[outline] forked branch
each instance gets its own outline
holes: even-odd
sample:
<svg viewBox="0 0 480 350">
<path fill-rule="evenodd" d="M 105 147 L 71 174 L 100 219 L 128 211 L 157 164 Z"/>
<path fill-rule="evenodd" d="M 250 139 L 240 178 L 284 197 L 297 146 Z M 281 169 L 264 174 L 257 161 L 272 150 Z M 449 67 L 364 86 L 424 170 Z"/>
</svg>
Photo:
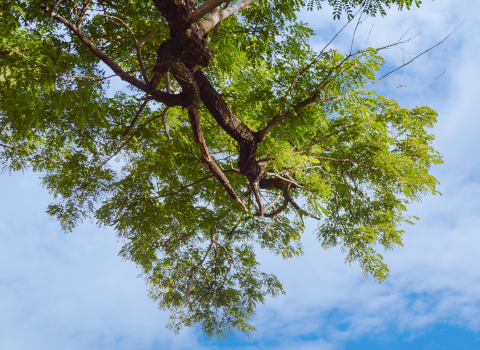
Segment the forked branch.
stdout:
<svg viewBox="0 0 480 350">
<path fill-rule="evenodd" d="M 80 29 L 88 8 L 90 4 L 91 0 L 83 0 L 83 3 L 81 11 L 77 20 L 77 28 L 79 28 Z"/>
</svg>

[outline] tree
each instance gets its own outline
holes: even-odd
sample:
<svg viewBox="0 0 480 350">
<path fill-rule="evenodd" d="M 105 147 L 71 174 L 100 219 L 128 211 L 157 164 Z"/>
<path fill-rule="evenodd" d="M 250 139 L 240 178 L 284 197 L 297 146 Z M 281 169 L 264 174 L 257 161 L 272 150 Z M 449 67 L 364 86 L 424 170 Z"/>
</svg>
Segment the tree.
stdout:
<svg viewBox="0 0 480 350">
<path fill-rule="evenodd" d="M 135 262 L 150 285 L 150 296 L 172 314 L 170 327 L 175 330 L 198 323 L 209 337 L 222 336 L 225 331 L 239 330 L 248 333 L 255 328 L 246 323 L 264 297 L 283 294 L 282 286 L 275 276 L 259 271 L 254 249 L 264 248 L 287 259 L 302 253 L 300 237 L 308 217 L 319 221 L 316 232 L 323 248 L 341 246 L 349 263 L 358 261 L 364 273 L 382 282 L 389 272 L 376 248 L 382 246 L 388 251 L 401 244 L 401 224 L 413 220 L 404 214 L 407 204 L 427 193 L 435 193 L 436 179 L 428 173 L 431 165 L 441 163 L 441 156 L 430 146 L 434 137 L 425 131 L 436 121 L 436 113 L 426 106 L 408 110 L 366 88 L 384 61 L 372 47 L 344 54 L 330 49 L 315 53 L 308 43 L 314 32 L 296 18 L 301 9 L 319 10 L 324 0 L 154 0 L 150 1 L 104 0 L 93 1 L 11 0 L 1 4 L 0 89 L 0 141 L 3 170 L 15 171 L 30 168 L 41 173 L 42 183 L 59 200 L 46 210 L 68 231 L 85 218 L 114 228 L 125 243 L 120 255 Z M 354 7 L 370 15 L 385 14 L 384 7 L 397 6 L 401 9 L 421 2 L 410 0 L 328 0 L 337 19 L 343 11 L 352 20 Z"/>
</svg>

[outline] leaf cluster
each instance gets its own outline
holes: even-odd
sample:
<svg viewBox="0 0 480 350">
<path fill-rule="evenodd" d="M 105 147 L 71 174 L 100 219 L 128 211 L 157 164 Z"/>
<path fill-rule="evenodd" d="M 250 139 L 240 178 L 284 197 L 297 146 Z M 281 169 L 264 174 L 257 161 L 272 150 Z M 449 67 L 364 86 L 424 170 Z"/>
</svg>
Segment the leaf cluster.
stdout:
<svg viewBox="0 0 480 350">
<path fill-rule="evenodd" d="M 443 162 L 432 146 L 433 136 L 426 131 L 434 125 L 437 114 L 428 107 L 405 108 L 367 88 L 384 63 L 377 50 L 370 48 L 346 54 L 333 50 L 315 52 L 308 41 L 315 33 L 296 18 L 301 8 L 320 8 L 324 0 L 259 0 L 237 15 L 226 18 L 208 37 L 216 56 L 204 73 L 241 121 L 255 132 L 264 129 L 277 115 L 283 118 L 257 150 L 269 177 L 290 181 L 292 202 L 284 202 L 279 189 L 264 189 L 260 191 L 271 217 L 260 217 L 248 183 L 237 167 L 240 155 L 239 145 L 224 131 L 202 104 L 200 114 L 203 132 L 209 151 L 237 193 L 244 195 L 247 214 L 228 195 L 203 162 L 184 108 L 167 106 L 151 100 L 135 86 L 120 84 L 103 63 L 75 36 L 41 11 L 44 1 L 32 0 L 4 2 L 0 7 L 0 160 L 5 171 L 38 170 L 43 184 L 57 200 L 46 210 L 69 232 L 84 219 L 114 228 L 125 243 L 119 255 L 136 263 L 151 288 L 150 296 L 163 309 L 172 311 L 171 328 L 177 331 L 183 326 L 199 324 L 209 337 L 222 337 L 227 330 L 248 333 L 254 329 L 248 322 L 257 305 L 284 292 L 276 276 L 260 271 L 255 253 L 263 248 L 286 259 L 302 254 L 301 238 L 307 217 L 319 220 L 316 235 L 324 248 L 340 246 L 346 254 L 346 263 L 359 262 L 363 272 L 382 282 L 389 274 L 378 249 L 391 250 L 402 243 L 402 224 L 413 222 L 405 213 L 407 204 L 428 193 L 436 194 L 437 181 L 429 172 L 431 166 Z M 169 28 L 153 2 L 131 0 L 93 1 L 81 27 L 86 36 L 128 73 L 141 80 L 142 76 L 135 43 L 148 39 L 140 52 L 149 73 L 155 64 L 158 46 L 169 38 Z M 384 7 L 420 5 L 420 1 L 328 0 L 336 19 L 344 11 L 350 18 L 358 5 L 370 15 L 385 14 Z M 77 21 L 80 3 L 69 0 L 61 2 L 54 11 L 72 22 Z M 179 82 L 171 81 L 171 91 L 180 91 Z M 157 90 L 168 89 L 164 79 Z"/>
</svg>

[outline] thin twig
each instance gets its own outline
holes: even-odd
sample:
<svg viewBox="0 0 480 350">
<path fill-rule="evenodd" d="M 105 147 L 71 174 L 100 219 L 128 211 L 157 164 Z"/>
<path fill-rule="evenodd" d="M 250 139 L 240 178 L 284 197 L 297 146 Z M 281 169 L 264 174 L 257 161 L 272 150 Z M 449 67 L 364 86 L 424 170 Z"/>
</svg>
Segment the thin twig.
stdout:
<svg viewBox="0 0 480 350">
<path fill-rule="evenodd" d="M 99 81 L 103 80 L 103 78 L 100 78 L 88 76 L 78 76 L 64 75 L 62 74 L 61 76 L 69 78 L 82 79 L 89 79 Z"/>
<path fill-rule="evenodd" d="M 43 158 L 50 161 L 51 162 L 56 163 L 58 162 L 48 157 L 29 151 L 23 149 L 10 146 L 2 144 L 0 144 L 0 146 L 14 150 L 23 152 L 28 153 L 35 156 Z"/>
<path fill-rule="evenodd" d="M 441 41 L 428 49 L 419 54 L 412 59 L 408 62 L 400 66 L 386 74 L 380 78 L 375 81 L 380 81 L 386 77 L 387 76 L 402 68 L 407 65 L 408 65 L 421 56 L 428 52 L 432 50 L 443 43 L 445 41 L 463 24 L 463 20 L 458 26 Z"/>
<path fill-rule="evenodd" d="M 141 47 L 136 38 L 135 34 L 134 34 L 132 29 L 121 19 L 115 16 L 108 15 L 104 14 L 99 14 L 97 15 L 102 16 L 118 20 L 119 21 L 129 30 L 133 37 L 135 44 L 137 56 L 138 61 L 141 69 L 142 75 L 147 85 L 150 82 L 148 77 L 141 53 Z"/>
<path fill-rule="evenodd" d="M 156 120 L 162 117 L 169 109 L 169 107 L 166 107 L 162 112 L 162 113 L 155 116 L 151 118 L 141 125 L 113 154 L 98 166 L 94 172 L 91 176 L 90 180 L 85 187 L 82 193 L 83 194 L 89 187 L 98 172 L 102 167 L 122 150 L 140 131 L 147 125 L 155 120 Z"/>
<path fill-rule="evenodd" d="M 159 197 L 157 198 L 162 198 L 176 195 L 183 191 L 184 190 L 197 184 L 201 182 L 210 178 L 214 177 L 214 174 L 210 174 L 210 175 L 204 177 L 196 181 L 183 186 L 177 190 L 173 192 L 157 196 Z M 222 171 L 225 173 L 228 173 L 233 172 L 235 172 L 231 170 L 236 170 L 234 169 L 227 169 Z"/>
<path fill-rule="evenodd" d="M 164 19 L 159 23 L 160 24 L 156 27 L 150 32 L 147 35 L 139 44 L 139 47 L 142 48 L 151 37 L 166 23 L 165 19 Z"/>
<path fill-rule="evenodd" d="M 309 144 L 296 153 L 296 154 L 300 154 L 302 153 L 309 148 L 320 143 L 326 139 L 332 136 L 334 136 L 346 130 L 346 127 L 337 131 L 325 136 L 322 138 L 316 141 L 314 141 Z"/>
<path fill-rule="evenodd" d="M 130 124 L 127 128 L 123 133 L 123 136 L 127 136 L 129 132 L 134 125 L 138 119 L 144 108 L 147 104 L 150 101 L 147 99 L 146 98 L 138 110 L 135 116 Z"/>
</svg>

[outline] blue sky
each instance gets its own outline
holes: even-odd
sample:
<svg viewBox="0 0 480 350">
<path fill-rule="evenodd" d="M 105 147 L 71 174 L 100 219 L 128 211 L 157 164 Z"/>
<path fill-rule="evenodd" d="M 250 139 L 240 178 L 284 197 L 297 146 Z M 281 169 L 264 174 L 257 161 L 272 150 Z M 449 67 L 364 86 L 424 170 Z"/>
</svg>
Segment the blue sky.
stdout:
<svg viewBox="0 0 480 350">
<path fill-rule="evenodd" d="M 480 8 L 480 2 L 472 0 L 442 1 L 425 1 L 420 9 L 404 12 L 390 11 L 387 17 L 375 19 L 368 45 L 377 47 L 397 39 L 413 24 L 411 31 L 422 35 L 401 49 L 391 50 L 385 53 L 392 67 L 411 57 L 408 53 L 420 52 L 441 40 L 463 21 L 462 26 L 439 48 L 389 78 L 389 82 L 398 83 L 413 84 L 427 81 L 448 70 L 441 78 L 424 85 L 398 88 L 393 85 L 374 86 L 385 96 L 399 100 L 403 106 L 429 105 L 440 113 L 433 132 L 436 136 L 435 146 L 444 156 L 445 163 L 433 169 L 443 196 L 429 197 L 409 207 L 409 213 L 422 218 L 416 225 L 405 227 L 404 247 L 385 255 L 392 275 L 383 285 L 363 277 L 358 266 L 345 266 L 343 253 L 335 249 L 323 250 L 313 236 L 314 223 L 311 222 L 303 239 L 306 255 L 288 261 L 260 252 L 263 271 L 275 273 L 283 284 L 287 295 L 269 300 L 258 308 L 253 324 L 259 329 L 250 339 L 234 335 L 221 342 L 211 343 L 196 329 L 186 329 L 176 336 L 165 328 L 169 314 L 159 310 L 147 297 L 147 287 L 132 262 L 122 262 L 117 255 L 121 245 L 112 229 L 100 229 L 86 222 L 68 235 L 62 232 L 58 223 L 50 221 L 44 209 L 53 199 L 41 186 L 37 174 L 30 173 L 0 176 L 0 348 L 8 350 L 55 349 L 288 349 L 352 350 L 401 349 L 480 349 L 480 272 L 478 260 L 480 248 L 480 187 L 479 88 L 480 24 L 476 23 Z M 319 13 L 304 13 L 303 19 L 309 22 L 318 35 L 312 42 L 319 49 L 344 22 L 331 20 L 331 12 L 327 9 Z M 356 44 L 363 47 L 374 20 L 367 20 L 356 35 Z M 349 48 L 352 33 L 347 30 L 333 45 L 339 50 Z"/>
</svg>

